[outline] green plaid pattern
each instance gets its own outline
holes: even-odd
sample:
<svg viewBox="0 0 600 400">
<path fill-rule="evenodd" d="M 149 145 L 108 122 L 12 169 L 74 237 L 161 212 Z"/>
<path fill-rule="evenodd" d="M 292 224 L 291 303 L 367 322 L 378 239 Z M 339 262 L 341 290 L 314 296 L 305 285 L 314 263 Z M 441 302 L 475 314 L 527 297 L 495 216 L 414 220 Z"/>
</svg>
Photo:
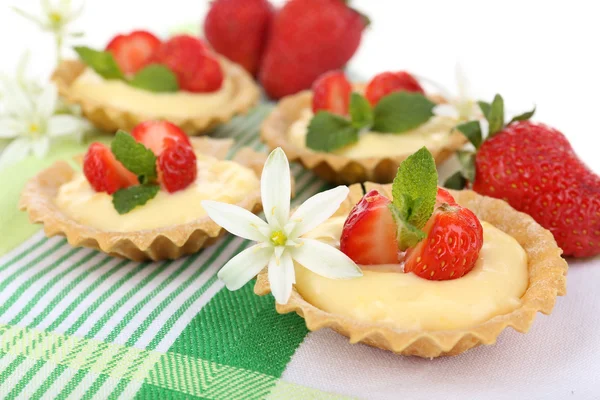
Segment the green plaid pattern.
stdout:
<svg viewBox="0 0 600 400">
<path fill-rule="evenodd" d="M 228 292 L 215 274 L 226 261 L 249 246 L 250 242 L 228 235 L 211 247 L 191 256 L 173 261 L 139 263 L 110 257 L 90 249 L 70 247 L 63 238 L 47 238 L 40 232 L 0 260 L 0 396 L 9 399 L 111 399 L 115 398 L 188 399 L 340 398 L 334 395 L 283 381 L 279 378 L 308 332 L 303 321 L 298 315 L 279 315 L 275 312 L 273 297 L 256 297 L 252 291 L 252 282 L 237 292 Z M 232 137 L 237 141 L 229 156 L 244 146 L 267 151 L 258 140 L 258 127 L 272 107 L 264 104 L 245 117 L 239 117 L 214 132 L 214 137 Z M 298 204 L 328 186 L 297 165 L 293 165 L 297 194 L 294 202 Z"/>
</svg>

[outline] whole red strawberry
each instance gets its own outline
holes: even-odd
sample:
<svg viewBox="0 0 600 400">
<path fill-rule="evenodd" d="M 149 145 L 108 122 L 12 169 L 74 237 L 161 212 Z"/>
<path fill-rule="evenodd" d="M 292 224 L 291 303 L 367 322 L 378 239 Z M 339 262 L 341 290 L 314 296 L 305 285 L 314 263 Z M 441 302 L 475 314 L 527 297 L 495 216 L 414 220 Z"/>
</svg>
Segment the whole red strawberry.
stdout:
<svg viewBox="0 0 600 400">
<path fill-rule="evenodd" d="M 540 123 L 534 123 L 522 118 L 505 126 L 502 124 L 495 129 L 491 128 L 489 138 L 479 147 L 474 159 L 475 173 L 471 180 L 473 190 L 485 195 L 506 200 L 515 209 L 528 213 L 541 225 L 552 232 L 558 244 L 562 248 L 565 255 L 579 257 L 591 256 L 600 253 L 600 177 L 590 170 L 576 155 L 565 136 L 557 130 Z M 531 117 L 533 113 L 529 113 L 526 117 Z"/>
<path fill-rule="evenodd" d="M 223 74 L 221 66 L 218 60 L 207 49 L 205 44 L 199 39 L 195 37 L 187 35 L 182 35 L 173 37 L 159 47 L 154 53 L 150 62 L 164 65 L 174 72 L 177 77 L 179 85 L 182 90 L 193 92 L 212 92 L 220 89 L 223 81 Z"/>
<path fill-rule="evenodd" d="M 121 69 L 125 74 L 133 74 L 148 64 L 153 53 L 161 44 L 161 40 L 151 33 L 146 31 L 134 31 L 127 35 L 121 34 L 113 38 L 109 43 L 106 48 L 108 52 L 112 53 L 115 60 Z"/>
<path fill-rule="evenodd" d="M 362 34 L 366 24 L 366 19 L 356 11 L 348 7 L 345 1 L 339 0 L 289 0 L 274 18 L 270 37 L 260 66 L 259 79 L 268 95 L 276 99 L 310 88 L 317 77 L 325 72 L 341 68 L 348 62 L 359 46 Z"/>
<path fill-rule="evenodd" d="M 197 174 L 196 156 L 192 148 L 182 141 L 174 141 L 170 146 L 166 147 L 162 153 L 158 157 L 157 162 L 159 181 L 166 190 L 171 193 L 184 189 L 196 180 Z"/>
<path fill-rule="evenodd" d="M 208 41 L 216 51 L 242 66 L 252 75 L 257 75 L 261 56 L 268 38 L 269 29 L 274 12 L 273 8 L 267 0 L 217 0 L 212 3 L 204 22 L 204 32 Z"/>
<path fill-rule="evenodd" d="M 312 88 L 313 92 L 312 106 L 314 114 L 322 110 L 341 115 L 347 115 L 349 110 L 349 104 L 352 91 L 352 87 L 342 71 L 331 71 L 320 76 L 314 83 Z"/>
<path fill-rule="evenodd" d="M 384 72 L 377 75 L 372 79 L 365 90 L 365 96 L 374 107 L 379 101 L 379 100 L 389 94 L 403 90 L 406 91 L 425 94 L 424 90 L 415 78 L 410 73 L 403 71 L 394 73 L 390 72 Z"/>
<path fill-rule="evenodd" d="M 92 187 L 97 192 L 105 192 L 111 195 L 118 190 L 139 184 L 136 175 L 126 169 L 114 156 L 110 149 L 105 145 L 101 143 L 92 143 L 89 148 L 84 158 L 83 165 L 83 171 L 86 178 Z"/>
</svg>

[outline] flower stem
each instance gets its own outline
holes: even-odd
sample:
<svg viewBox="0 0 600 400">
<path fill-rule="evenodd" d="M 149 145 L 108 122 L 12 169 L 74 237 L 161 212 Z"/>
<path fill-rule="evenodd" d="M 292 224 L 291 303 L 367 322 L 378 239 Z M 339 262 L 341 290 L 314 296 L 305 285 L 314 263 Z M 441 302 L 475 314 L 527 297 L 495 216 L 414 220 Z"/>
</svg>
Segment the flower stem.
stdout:
<svg viewBox="0 0 600 400">
<path fill-rule="evenodd" d="M 63 37 L 62 33 L 55 33 L 56 54 L 57 64 L 58 66 L 62 60 L 62 55 Z"/>
</svg>

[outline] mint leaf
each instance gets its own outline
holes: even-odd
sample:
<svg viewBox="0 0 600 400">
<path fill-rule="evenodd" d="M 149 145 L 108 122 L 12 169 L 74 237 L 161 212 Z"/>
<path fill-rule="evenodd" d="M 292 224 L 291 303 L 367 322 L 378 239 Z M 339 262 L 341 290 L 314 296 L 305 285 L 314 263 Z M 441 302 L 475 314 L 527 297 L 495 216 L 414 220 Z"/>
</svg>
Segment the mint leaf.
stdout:
<svg viewBox="0 0 600 400">
<path fill-rule="evenodd" d="M 123 80 L 125 79 L 124 75 L 120 69 L 113 56 L 110 52 L 100 51 L 95 50 L 88 47 L 80 46 L 78 47 L 74 47 L 75 52 L 78 54 L 80 59 L 102 77 L 106 79 L 116 79 Z"/>
<path fill-rule="evenodd" d="M 455 128 L 465 135 L 467 139 L 471 142 L 476 149 L 480 147 L 483 141 L 482 135 L 481 128 L 479 121 L 470 121 L 458 125 Z"/>
<path fill-rule="evenodd" d="M 529 120 L 534 114 L 536 110 L 536 107 L 534 107 L 531 111 L 523 113 L 512 118 L 508 124 L 506 125 L 509 125 L 514 122 L 521 121 Z"/>
<path fill-rule="evenodd" d="M 381 99 L 374 108 L 374 120 L 373 129 L 378 132 L 401 133 L 414 129 L 426 122 L 434 115 L 432 111 L 436 104 L 431 101 L 421 94 L 403 91 L 390 94 Z"/>
<path fill-rule="evenodd" d="M 129 83 L 132 86 L 141 89 L 153 92 L 175 92 L 179 90 L 179 87 L 176 75 L 168 68 L 162 65 L 154 64 L 146 67 L 136 73 Z"/>
<path fill-rule="evenodd" d="M 359 131 L 354 127 L 350 121 L 340 116 L 324 111 L 319 111 L 310 121 L 306 138 L 306 146 L 314 150 L 329 152 L 340 148 L 358 141 L 358 135 Z"/>
<path fill-rule="evenodd" d="M 424 227 L 433 212 L 436 200 L 438 176 L 434 159 L 430 152 L 424 147 L 404 160 L 401 164 L 392 185 L 393 202 L 408 223 L 419 229 Z"/>
<path fill-rule="evenodd" d="M 359 130 L 365 128 L 372 126 L 373 122 L 373 111 L 371 106 L 367 99 L 359 93 L 353 92 L 350 99 L 349 111 L 351 118 L 353 126 Z"/>
<path fill-rule="evenodd" d="M 156 165 L 156 157 L 153 152 L 142 144 L 137 142 L 131 135 L 119 129 L 111 143 L 111 150 L 115 157 L 119 161 L 130 171 L 140 177 L 140 181 L 144 183 L 153 181 L 157 178 Z"/>
<path fill-rule="evenodd" d="M 156 196 L 160 188 L 158 185 L 137 185 L 125 189 L 121 189 L 114 193 L 112 201 L 115 209 L 119 214 L 125 214 L 137 207 L 145 204 Z"/>
<path fill-rule="evenodd" d="M 467 181 L 465 177 L 463 175 L 461 171 L 457 171 L 446 180 L 444 184 L 445 187 L 451 189 L 457 190 L 461 190 L 466 187 Z"/>
<path fill-rule="evenodd" d="M 489 123 L 489 137 L 492 137 L 496 133 L 500 131 L 504 126 L 504 102 L 502 97 L 498 93 L 494 98 L 492 103 L 488 114 L 486 118 Z"/>
<path fill-rule="evenodd" d="M 489 115 L 491 107 L 490 103 L 482 101 L 478 101 L 477 103 L 479 106 L 485 118 L 487 119 Z"/>
<path fill-rule="evenodd" d="M 389 204 L 389 208 L 396 223 L 397 227 L 397 240 L 400 251 L 404 251 L 409 248 L 413 247 L 426 237 L 426 235 L 423 231 L 406 221 L 401 210 L 400 210 L 393 204 Z"/>
</svg>

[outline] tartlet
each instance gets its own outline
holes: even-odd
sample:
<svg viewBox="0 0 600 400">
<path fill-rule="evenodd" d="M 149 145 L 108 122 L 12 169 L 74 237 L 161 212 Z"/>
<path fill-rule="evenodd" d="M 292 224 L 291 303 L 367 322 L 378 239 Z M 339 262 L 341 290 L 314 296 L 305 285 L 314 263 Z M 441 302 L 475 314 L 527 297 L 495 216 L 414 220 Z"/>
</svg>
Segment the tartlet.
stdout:
<svg viewBox="0 0 600 400">
<path fill-rule="evenodd" d="M 261 139 L 271 149 L 281 147 L 286 153 L 290 161 L 298 161 L 306 168 L 311 170 L 319 177 L 329 182 L 339 184 L 349 184 L 369 181 L 380 183 L 390 183 L 395 176 L 400 163 L 412 154 L 413 150 L 395 156 L 356 158 L 352 158 L 332 153 L 322 152 L 300 147 L 291 142 L 288 137 L 288 132 L 293 123 L 297 121 L 305 110 L 311 108 L 313 95 L 312 91 L 308 90 L 283 98 L 263 123 L 261 129 Z M 466 143 L 466 137 L 457 131 L 453 131 L 444 145 L 440 147 L 427 147 L 434 157 L 437 165 L 441 164 Z M 446 101 L 440 96 L 430 96 L 430 100 L 440 104 Z M 364 90 L 364 84 L 355 84 L 352 88 L 360 93 Z"/>
<path fill-rule="evenodd" d="M 547 314 L 551 313 L 557 297 L 566 294 L 566 276 L 568 268 L 567 264 L 561 256 L 562 251 L 557 245 L 551 233 L 540 226 L 528 215 L 516 211 L 503 201 L 479 195 L 471 191 L 451 191 L 457 203 L 472 210 L 479 219 L 487 221 L 514 238 L 527 253 L 529 282 L 527 288 L 521 299 L 521 305 L 508 314 L 499 315 L 468 328 L 449 330 L 417 330 L 395 329 L 389 326 L 372 323 L 358 322 L 347 317 L 326 312 L 314 306 L 302 298 L 295 288 L 287 304 L 277 304 L 276 308 L 279 313 L 296 312 L 305 319 L 307 327 L 312 331 L 324 328 L 330 328 L 343 335 L 348 337 L 351 343 L 363 343 L 400 354 L 431 358 L 441 356 L 456 355 L 481 344 L 494 344 L 499 334 L 509 326 L 520 332 L 524 333 L 528 331 L 538 311 Z M 352 185 L 348 199 L 341 206 L 336 215 L 342 216 L 347 215 L 350 210 L 363 196 L 362 188 L 358 185 Z M 266 270 L 259 275 L 254 289 L 256 294 L 264 295 L 270 292 Z M 391 186 L 365 183 L 366 190 L 376 189 L 385 194 L 391 195 Z"/>
<path fill-rule="evenodd" d="M 206 215 L 188 223 L 151 229 L 126 232 L 106 231 L 84 225 L 67 216 L 56 204 L 54 200 L 61 186 L 71 180 L 77 172 L 67 162 L 59 161 L 29 181 L 22 192 L 19 204 L 21 210 L 27 211 L 32 222 L 43 224 L 46 235 L 50 237 L 58 235 L 65 236 L 70 245 L 88 247 L 99 250 L 108 254 L 138 261 L 147 260 L 175 259 L 195 252 L 214 243 L 225 231 Z M 231 139 L 193 138 L 191 141 L 195 151 L 208 154 L 220 160 L 224 160 L 233 143 Z M 248 148 L 241 148 L 234 157 L 233 161 L 251 169 L 259 179 L 266 156 Z M 253 212 L 261 211 L 260 187 L 246 196 L 236 205 Z"/>
<path fill-rule="evenodd" d="M 197 135 L 205 133 L 213 127 L 228 121 L 235 115 L 245 113 L 258 103 L 260 95 L 259 89 L 249 74 L 241 67 L 223 57 L 218 57 L 225 73 L 232 80 L 233 90 L 230 101 L 209 115 L 189 115 L 184 118 L 164 115 L 144 114 L 133 112 L 96 101 L 88 96 L 83 96 L 72 90 L 72 86 L 79 76 L 88 68 L 83 62 L 76 60 L 66 60 L 60 63 L 52 75 L 52 79 L 57 85 L 60 94 L 69 104 L 80 105 L 83 115 L 99 128 L 105 131 L 114 132 L 120 129 L 128 131 L 141 122 L 153 119 L 167 119 L 180 127 L 190 135 Z"/>
</svg>

